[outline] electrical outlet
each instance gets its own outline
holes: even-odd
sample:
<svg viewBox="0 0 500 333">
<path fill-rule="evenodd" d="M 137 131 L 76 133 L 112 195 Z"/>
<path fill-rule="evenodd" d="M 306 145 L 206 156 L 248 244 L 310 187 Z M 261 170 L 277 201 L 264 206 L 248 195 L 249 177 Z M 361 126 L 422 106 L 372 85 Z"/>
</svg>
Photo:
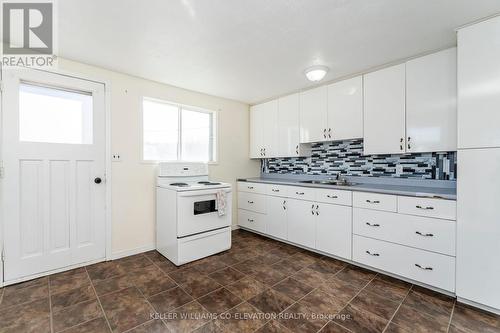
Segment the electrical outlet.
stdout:
<svg viewBox="0 0 500 333">
<path fill-rule="evenodd" d="M 112 162 L 121 162 L 121 155 L 119 153 L 116 153 L 112 154 Z"/>
</svg>

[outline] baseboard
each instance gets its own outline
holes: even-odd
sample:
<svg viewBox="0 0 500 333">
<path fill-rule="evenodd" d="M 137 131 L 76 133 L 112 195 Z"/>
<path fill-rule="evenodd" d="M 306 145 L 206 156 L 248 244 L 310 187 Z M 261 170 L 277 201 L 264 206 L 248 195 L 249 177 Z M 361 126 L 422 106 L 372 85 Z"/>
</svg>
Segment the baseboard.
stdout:
<svg viewBox="0 0 500 333">
<path fill-rule="evenodd" d="M 153 250 L 156 248 L 155 244 L 151 244 L 143 246 L 132 249 L 119 251 L 112 253 L 111 258 L 108 258 L 108 260 L 114 260 L 133 255 Z"/>
<path fill-rule="evenodd" d="M 488 312 L 498 315 L 500 315 L 500 309 L 495 308 L 479 303 L 472 301 L 466 299 L 461 297 L 457 297 L 457 301 L 460 303 L 462 303 L 470 306 L 475 307 Z"/>
<path fill-rule="evenodd" d="M 239 225 L 232 225 L 231 228 L 233 230 L 235 230 L 240 229 Z"/>
</svg>

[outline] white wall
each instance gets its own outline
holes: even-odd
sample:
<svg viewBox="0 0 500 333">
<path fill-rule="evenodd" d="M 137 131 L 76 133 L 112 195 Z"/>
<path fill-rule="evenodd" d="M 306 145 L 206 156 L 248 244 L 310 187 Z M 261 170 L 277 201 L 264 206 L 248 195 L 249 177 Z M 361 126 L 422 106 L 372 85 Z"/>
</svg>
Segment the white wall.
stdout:
<svg viewBox="0 0 500 333">
<path fill-rule="evenodd" d="M 111 145 L 113 153 L 120 153 L 122 161 L 112 163 L 112 254 L 119 255 L 154 246 L 155 208 L 155 188 L 156 165 L 141 162 L 141 144 L 140 113 L 142 96 L 146 96 L 183 104 L 219 111 L 218 148 L 218 163 L 209 167 L 210 176 L 214 179 L 232 183 L 236 190 L 236 178 L 240 177 L 255 176 L 259 175 L 259 163 L 249 159 L 249 106 L 243 103 L 207 95 L 83 64 L 61 59 L 59 59 L 59 68 L 65 71 L 110 81 L 111 87 Z M 237 224 L 237 201 L 234 196 L 233 205 L 233 224 Z"/>
</svg>

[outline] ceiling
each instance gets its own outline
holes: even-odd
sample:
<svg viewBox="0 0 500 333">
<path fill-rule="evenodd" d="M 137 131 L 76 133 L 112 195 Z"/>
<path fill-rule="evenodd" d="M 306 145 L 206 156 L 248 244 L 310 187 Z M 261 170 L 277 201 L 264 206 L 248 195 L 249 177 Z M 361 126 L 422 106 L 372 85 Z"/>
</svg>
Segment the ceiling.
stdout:
<svg viewBox="0 0 500 333">
<path fill-rule="evenodd" d="M 184 0 L 65 0 L 58 1 L 59 21 L 59 56 L 192 90 L 253 104 L 266 99 L 303 89 L 311 86 L 303 74 L 304 69 L 316 64 L 326 65 L 331 69 L 323 81 L 328 81 L 421 53 L 456 45 L 454 28 L 470 22 L 500 12 L 500 0 Z"/>
</svg>

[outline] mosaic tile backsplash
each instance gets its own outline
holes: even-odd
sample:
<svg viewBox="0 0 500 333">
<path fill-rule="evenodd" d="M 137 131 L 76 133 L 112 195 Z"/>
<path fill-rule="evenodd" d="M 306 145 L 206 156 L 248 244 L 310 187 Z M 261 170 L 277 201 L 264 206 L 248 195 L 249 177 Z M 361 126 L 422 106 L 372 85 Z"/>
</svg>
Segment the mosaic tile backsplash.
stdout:
<svg viewBox="0 0 500 333">
<path fill-rule="evenodd" d="M 375 177 L 391 177 L 421 179 L 456 180 L 456 152 L 424 153 L 389 155 L 363 155 L 363 139 L 334 142 L 318 143 L 311 144 L 311 157 L 272 158 L 262 160 L 262 172 L 270 174 L 276 173 L 285 174 L 330 175 L 334 176 L 339 173 L 345 175 Z"/>
</svg>

